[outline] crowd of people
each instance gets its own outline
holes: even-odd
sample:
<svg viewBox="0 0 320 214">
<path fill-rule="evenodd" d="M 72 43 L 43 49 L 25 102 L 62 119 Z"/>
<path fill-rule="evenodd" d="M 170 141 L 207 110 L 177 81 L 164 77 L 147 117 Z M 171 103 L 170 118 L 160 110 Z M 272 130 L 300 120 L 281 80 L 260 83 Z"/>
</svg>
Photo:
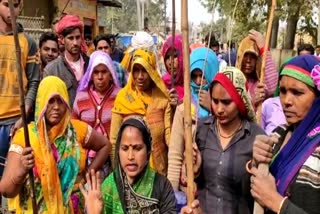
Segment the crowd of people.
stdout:
<svg viewBox="0 0 320 214">
<path fill-rule="evenodd" d="M 21 48 L 27 129 L 23 128 L 20 109 L 15 48 L 7 0 L 0 0 L 0 57 L 2 65 L 0 71 L 0 177 L 0 193 L 7 201 L 8 210 L 20 214 L 32 212 L 32 198 L 36 200 L 38 213 L 86 213 L 90 214 L 107 213 L 194 213 L 243 214 L 252 213 L 254 200 L 263 206 L 266 213 L 296 214 L 319 213 L 320 161 L 320 68 L 319 47 L 314 48 L 310 45 L 303 45 L 298 48 L 298 55 L 288 59 L 277 69 L 270 51 L 264 49 L 265 39 L 261 33 L 252 29 L 236 48 L 232 47 L 224 56 L 220 52 L 220 43 L 213 37 L 207 39 L 204 45 L 190 47 L 190 83 L 184 82 L 182 36 L 178 34 L 167 38 L 159 52 L 150 33 L 138 32 L 133 36 L 131 46 L 125 51 L 117 50 L 115 35 L 102 34 L 93 39 L 84 33 L 84 26 L 78 16 L 64 15 L 55 25 L 52 32 L 44 33 L 40 38 L 38 44 L 24 32 L 20 24 L 17 28 Z M 190 84 L 193 146 L 194 188 L 195 199 L 190 206 L 186 205 L 186 193 L 187 179 L 185 155 L 184 102 L 184 84 Z M 267 54 L 265 68 L 264 83 L 260 83 L 262 55 Z M 268 164 L 270 173 L 265 176 L 258 171 L 259 164 Z M 14 16 L 18 15 L 21 8 L 21 1 L 17 1 Z M 261 105 L 261 121 L 257 121 L 257 111 Z M 34 196 L 30 182 L 30 172 L 34 180 Z M 28 129 L 30 147 L 24 139 Z M 162 62 L 165 68 L 163 72 L 159 69 Z"/>
</svg>

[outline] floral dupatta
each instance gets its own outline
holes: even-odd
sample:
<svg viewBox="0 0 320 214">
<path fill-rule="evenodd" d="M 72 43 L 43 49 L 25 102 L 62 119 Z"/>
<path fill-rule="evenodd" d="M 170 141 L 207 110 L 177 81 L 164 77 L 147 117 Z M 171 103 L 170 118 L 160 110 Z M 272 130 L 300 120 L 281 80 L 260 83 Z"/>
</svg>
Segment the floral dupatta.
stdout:
<svg viewBox="0 0 320 214">
<path fill-rule="evenodd" d="M 28 126 L 31 146 L 34 150 L 35 162 L 35 166 L 33 170 L 35 178 L 36 197 L 38 205 L 38 213 L 54 213 L 58 214 L 69 213 L 78 213 L 78 203 L 80 199 L 74 195 L 72 193 L 80 168 L 84 168 L 86 160 L 81 157 L 85 155 L 84 149 L 78 144 L 75 130 L 76 122 L 71 123 L 70 116 L 70 109 L 67 103 L 69 100 L 65 84 L 57 77 L 50 76 L 43 79 L 39 86 L 36 102 L 35 121 Z M 54 96 L 59 96 L 68 107 L 67 111 L 59 124 L 51 128 L 49 132 L 46 129 L 44 115 L 46 111 L 48 102 Z M 10 207 L 18 213 L 32 213 L 31 199 L 30 194 L 29 185 L 24 185 L 24 191 L 9 203 Z M 20 129 L 15 136 L 12 143 L 25 148 L 23 129 Z"/>
</svg>

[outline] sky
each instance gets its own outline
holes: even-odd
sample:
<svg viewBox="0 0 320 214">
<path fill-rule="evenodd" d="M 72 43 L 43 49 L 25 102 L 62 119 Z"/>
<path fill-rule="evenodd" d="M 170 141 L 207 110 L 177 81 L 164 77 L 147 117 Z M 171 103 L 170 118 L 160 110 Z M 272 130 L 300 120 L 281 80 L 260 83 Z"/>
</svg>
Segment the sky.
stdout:
<svg viewBox="0 0 320 214">
<path fill-rule="evenodd" d="M 200 0 L 188 0 L 188 14 L 189 22 L 191 22 L 195 24 L 196 25 L 200 24 L 201 22 L 210 23 L 211 19 L 212 19 L 212 15 L 207 12 L 206 8 L 205 8 L 201 5 Z M 181 0 L 177 0 L 175 1 L 176 3 L 175 7 L 176 9 L 176 19 L 178 23 L 182 23 L 180 22 L 181 18 Z M 170 17 L 172 16 L 172 0 L 167 0 L 167 16 Z M 215 19 L 218 19 L 218 14 L 215 14 Z"/>
</svg>

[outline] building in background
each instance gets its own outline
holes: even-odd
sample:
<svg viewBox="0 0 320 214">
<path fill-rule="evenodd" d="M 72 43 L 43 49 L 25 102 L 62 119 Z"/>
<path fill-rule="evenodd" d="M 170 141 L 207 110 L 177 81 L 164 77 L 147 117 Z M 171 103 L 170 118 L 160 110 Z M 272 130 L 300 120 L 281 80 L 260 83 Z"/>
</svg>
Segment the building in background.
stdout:
<svg viewBox="0 0 320 214">
<path fill-rule="evenodd" d="M 78 15 L 82 20 L 84 24 L 84 34 L 89 34 L 93 37 L 99 33 L 105 32 L 106 20 L 105 7 L 117 7 L 121 8 L 122 4 L 119 0 L 33 0 L 31 5 L 27 2 L 32 0 L 26 0 L 24 2 L 24 7 L 21 15 L 25 17 L 43 17 L 43 26 L 39 26 L 39 29 L 45 28 L 46 29 L 50 29 L 55 20 L 57 20 L 64 14 Z"/>
</svg>

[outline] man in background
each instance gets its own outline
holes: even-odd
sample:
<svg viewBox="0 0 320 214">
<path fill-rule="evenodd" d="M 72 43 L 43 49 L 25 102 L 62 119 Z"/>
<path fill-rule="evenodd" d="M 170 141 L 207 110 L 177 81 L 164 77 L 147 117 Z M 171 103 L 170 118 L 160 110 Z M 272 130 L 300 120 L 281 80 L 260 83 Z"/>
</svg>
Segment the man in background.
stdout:
<svg viewBox="0 0 320 214">
<path fill-rule="evenodd" d="M 58 37 L 55 33 L 51 32 L 45 32 L 40 36 L 39 43 L 39 50 L 41 62 L 40 71 L 40 79 L 42 79 L 44 69 L 48 63 L 54 60 L 59 56 Z"/>
<path fill-rule="evenodd" d="M 86 70 L 88 65 L 89 59 L 85 53 L 86 49 L 83 36 L 84 27 L 82 22 L 78 16 L 70 15 L 66 15 L 55 25 L 55 30 L 59 36 L 61 40 L 62 44 L 65 48 L 65 51 L 56 59 L 47 65 L 44 70 L 44 77 L 50 75 L 59 77 L 60 79 L 64 81 L 68 89 L 69 99 L 69 103 L 72 107 L 75 98 L 79 82 L 83 76 Z"/>
</svg>

